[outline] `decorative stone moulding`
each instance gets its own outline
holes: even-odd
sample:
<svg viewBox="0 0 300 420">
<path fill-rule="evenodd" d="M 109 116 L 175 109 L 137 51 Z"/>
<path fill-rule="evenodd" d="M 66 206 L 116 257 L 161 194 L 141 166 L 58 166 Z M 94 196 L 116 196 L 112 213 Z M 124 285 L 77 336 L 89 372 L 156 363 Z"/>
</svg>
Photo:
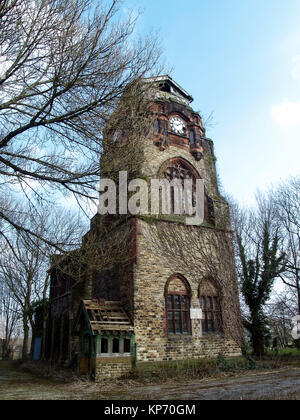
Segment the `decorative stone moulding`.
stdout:
<svg viewBox="0 0 300 420">
<path fill-rule="evenodd" d="M 168 141 L 168 137 L 166 135 L 162 134 L 156 134 L 154 142 L 155 145 L 162 151 L 166 150 L 169 146 Z"/>
<path fill-rule="evenodd" d="M 160 135 L 158 133 L 155 137 L 154 143 L 156 145 L 154 146 L 161 147 L 162 143 L 162 139 Z"/>
<path fill-rule="evenodd" d="M 162 142 L 161 143 L 159 147 L 161 151 L 162 151 L 166 150 L 169 146 L 166 144 Z"/>
<path fill-rule="evenodd" d="M 203 159 L 203 148 L 200 143 L 196 143 L 196 144 L 190 146 L 190 151 L 193 156 L 196 160 L 197 161 L 199 161 Z"/>
</svg>

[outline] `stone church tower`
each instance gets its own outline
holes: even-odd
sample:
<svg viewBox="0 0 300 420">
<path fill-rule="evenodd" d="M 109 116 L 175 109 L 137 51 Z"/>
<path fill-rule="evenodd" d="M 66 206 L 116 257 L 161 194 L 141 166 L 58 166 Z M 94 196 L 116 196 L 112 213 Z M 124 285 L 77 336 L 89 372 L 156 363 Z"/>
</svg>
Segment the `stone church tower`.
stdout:
<svg viewBox="0 0 300 420">
<path fill-rule="evenodd" d="M 98 379 L 108 376 L 117 376 L 131 369 L 132 361 L 136 364 L 208 357 L 215 357 L 220 353 L 231 356 L 240 355 L 241 326 L 236 273 L 228 204 L 220 194 L 218 189 L 213 142 L 207 138 L 200 115 L 191 108 L 192 97 L 167 75 L 144 80 L 152 86 L 151 111 L 152 131 L 139 143 L 142 159 L 134 172 L 135 177 L 148 181 L 161 178 L 184 180 L 188 178 L 194 180 L 203 179 L 205 188 L 204 223 L 200 226 L 186 226 L 185 217 L 174 215 L 160 215 L 95 216 L 91 224 L 91 230 L 84 239 L 83 243 L 95 235 L 107 250 L 107 232 L 120 243 L 120 250 L 113 243 L 111 253 L 121 253 L 107 269 L 93 270 L 75 290 L 71 291 L 72 280 L 68 280 L 68 286 L 64 288 L 64 302 L 59 304 L 62 286 L 67 280 L 57 269 L 52 270 L 51 296 L 56 302 L 51 309 L 52 326 L 49 333 L 49 358 L 72 359 L 76 353 L 81 371 L 88 367 Z M 103 168 L 112 166 L 114 160 L 107 149 L 103 151 Z M 127 140 L 123 130 L 114 130 L 113 140 L 116 144 Z M 62 328 L 70 335 L 69 345 L 62 339 L 57 345 Z M 120 159 L 118 170 L 128 171 L 127 164 Z M 108 176 L 109 171 L 101 170 Z"/>
</svg>

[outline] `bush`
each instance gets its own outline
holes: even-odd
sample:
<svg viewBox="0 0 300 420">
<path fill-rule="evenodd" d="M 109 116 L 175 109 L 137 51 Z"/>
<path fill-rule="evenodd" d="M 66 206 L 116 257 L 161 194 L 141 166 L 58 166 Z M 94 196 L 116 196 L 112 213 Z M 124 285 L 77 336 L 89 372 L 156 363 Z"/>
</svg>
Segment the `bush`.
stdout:
<svg viewBox="0 0 300 420">
<path fill-rule="evenodd" d="M 227 358 L 222 354 L 221 354 L 215 359 L 196 359 L 180 361 L 175 361 L 152 363 L 144 363 L 138 364 L 135 370 L 131 375 L 131 379 L 140 380 L 147 383 L 160 382 L 167 380 L 181 379 L 185 380 L 194 378 L 197 379 L 201 379 L 211 377 L 223 372 L 229 373 L 258 369 L 259 367 L 255 360 L 251 356 L 243 357 Z"/>
<path fill-rule="evenodd" d="M 232 368 L 231 367 L 228 360 L 227 360 L 223 354 L 219 354 L 217 359 L 216 362 L 216 366 L 219 371 L 224 372 L 228 371 Z"/>
</svg>

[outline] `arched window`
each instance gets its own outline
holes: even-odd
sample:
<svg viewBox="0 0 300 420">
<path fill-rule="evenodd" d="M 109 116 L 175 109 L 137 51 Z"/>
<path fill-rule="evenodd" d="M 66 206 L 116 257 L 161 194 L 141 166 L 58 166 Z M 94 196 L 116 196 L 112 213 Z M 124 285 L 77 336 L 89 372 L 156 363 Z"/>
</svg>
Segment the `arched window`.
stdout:
<svg viewBox="0 0 300 420">
<path fill-rule="evenodd" d="M 192 129 L 190 132 L 190 144 L 193 145 L 195 144 L 195 133 Z"/>
<path fill-rule="evenodd" d="M 155 122 L 155 132 L 158 133 L 159 133 L 160 129 L 159 119 L 156 119 Z"/>
<path fill-rule="evenodd" d="M 168 330 L 168 334 L 190 334 L 191 330 L 190 319 L 190 291 L 188 282 L 179 276 L 175 276 L 167 283 L 166 290 L 166 310 Z"/>
<path fill-rule="evenodd" d="M 185 197 L 183 193 L 184 183 L 185 180 L 192 180 L 192 203 L 194 207 L 196 204 L 196 179 L 200 179 L 200 177 L 195 169 L 187 162 L 181 159 L 171 159 L 165 166 L 163 169 L 163 175 L 169 182 L 178 181 L 182 188 L 182 190 L 179 194 L 181 195 L 176 195 L 174 189 L 171 190 L 171 212 L 175 214 L 182 214 L 187 213 L 185 207 Z M 181 207 L 181 211 L 175 211 L 177 207 Z M 182 202 L 175 202 L 176 199 Z"/>
<path fill-rule="evenodd" d="M 203 334 L 216 333 L 221 331 L 221 314 L 220 301 L 218 291 L 214 284 L 209 280 L 206 279 L 202 281 L 200 288 L 200 305 L 203 313 L 202 326 L 202 330 Z"/>
<path fill-rule="evenodd" d="M 183 189 L 185 180 L 192 180 L 192 203 L 194 207 L 196 204 L 196 181 L 201 178 L 198 172 L 189 162 L 184 159 L 177 157 L 178 158 L 173 158 L 164 163 L 160 169 L 158 176 L 166 179 L 170 182 L 177 180 L 181 183 Z M 204 218 L 206 222 L 212 225 L 215 225 L 215 217 L 214 202 L 209 196 L 205 188 L 204 205 Z M 175 213 L 176 206 L 175 204 L 175 200 L 178 196 L 174 194 L 174 190 L 172 187 L 171 194 L 171 213 Z M 182 199 L 183 214 L 185 211 L 185 198 L 182 194 L 181 201 Z"/>
</svg>

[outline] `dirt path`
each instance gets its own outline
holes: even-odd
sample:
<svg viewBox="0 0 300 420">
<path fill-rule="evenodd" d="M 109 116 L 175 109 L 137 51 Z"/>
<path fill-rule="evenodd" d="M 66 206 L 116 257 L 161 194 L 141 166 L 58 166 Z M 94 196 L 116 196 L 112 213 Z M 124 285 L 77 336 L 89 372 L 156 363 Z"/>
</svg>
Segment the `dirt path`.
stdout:
<svg viewBox="0 0 300 420">
<path fill-rule="evenodd" d="M 31 374 L 16 369 L 15 364 L 10 362 L 4 362 L 0 361 L 0 400 L 50 400 L 71 399 L 72 395 L 71 391 L 69 392 L 65 384 L 60 383 L 37 377 Z"/>
<path fill-rule="evenodd" d="M 281 398 L 300 399 L 300 369 L 291 369 L 282 371 L 262 373 L 249 373 L 238 377 L 226 378 L 222 380 L 212 380 L 192 381 L 188 384 L 143 386 L 128 389 L 118 393 L 109 393 L 99 385 L 87 385 L 83 386 L 63 383 L 37 377 L 31 374 L 20 371 L 12 363 L 0 362 L 0 400 L 85 400 L 89 399 L 104 400 L 116 400 L 120 399 L 139 400 L 143 399 L 160 400 L 228 400 L 251 399 L 276 399 Z"/>
<path fill-rule="evenodd" d="M 283 399 L 300 399 L 300 369 L 295 369 L 291 370 L 263 373 L 249 373 L 239 377 L 226 378 L 222 380 L 210 380 L 194 381 L 184 385 L 180 384 L 173 386 L 168 385 L 147 387 L 141 392 L 141 390 L 136 390 L 131 393 L 131 399 L 178 400 L 230 400 Z"/>
</svg>

